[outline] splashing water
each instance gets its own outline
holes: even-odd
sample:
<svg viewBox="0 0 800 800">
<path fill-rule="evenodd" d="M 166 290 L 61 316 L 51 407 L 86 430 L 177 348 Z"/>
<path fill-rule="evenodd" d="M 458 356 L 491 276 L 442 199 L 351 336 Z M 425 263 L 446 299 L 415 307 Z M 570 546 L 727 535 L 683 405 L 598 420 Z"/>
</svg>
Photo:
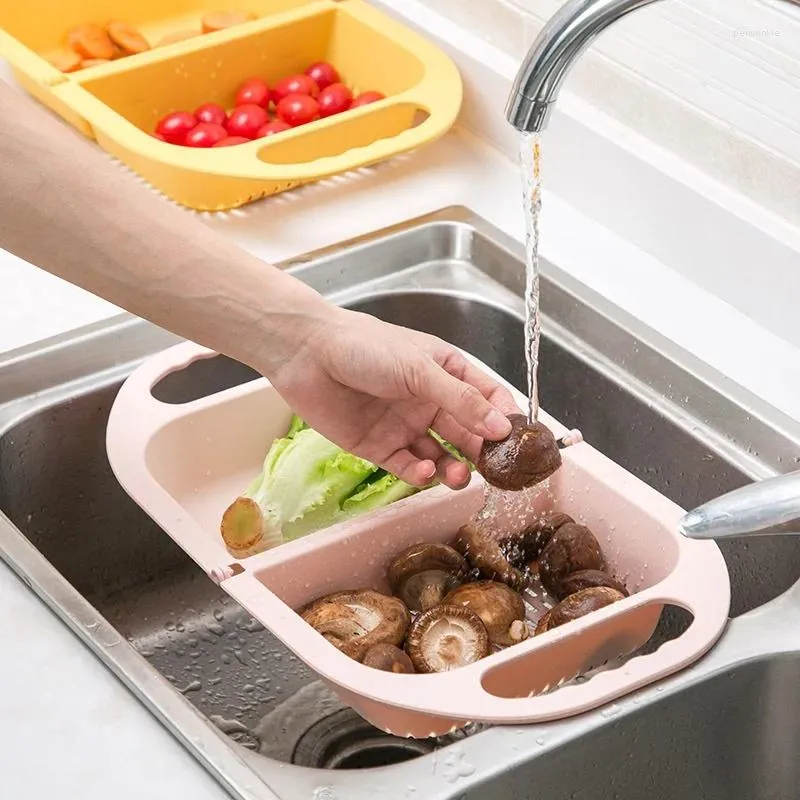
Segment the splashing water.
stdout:
<svg viewBox="0 0 800 800">
<path fill-rule="evenodd" d="M 528 413 L 528 421 L 532 423 L 537 420 L 539 411 L 538 380 L 539 345 L 540 335 L 539 292 L 539 215 L 541 207 L 540 139 L 537 133 L 524 133 L 521 140 L 520 155 L 523 183 L 524 212 L 526 220 L 525 250 L 526 254 L 526 281 L 525 304 L 526 317 L 525 332 L 525 352 L 527 368 L 529 406 Z"/>
<path fill-rule="evenodd" d="M 484 490 L 484 502 L 482 506 L 473 518 L 473 523 L 479 527 L 483 527 L 484 523 L 492 523 L 498 511 L 498 505 L 503 497 L 503 492 L 487 483 Z"/>
</svg>

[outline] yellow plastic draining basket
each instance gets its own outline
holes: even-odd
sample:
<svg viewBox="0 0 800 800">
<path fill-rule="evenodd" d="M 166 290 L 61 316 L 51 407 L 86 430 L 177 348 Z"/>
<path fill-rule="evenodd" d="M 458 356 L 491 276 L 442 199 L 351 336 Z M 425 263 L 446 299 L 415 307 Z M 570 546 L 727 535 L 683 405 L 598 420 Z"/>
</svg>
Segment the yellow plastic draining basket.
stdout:
<svg viewBox="0 0 800 800">
<path fill-rule="evenodd" d="M 24 5 L 0 3 L 0 54 L 9 61 L 19 82 L 28 92 L 176 202 L 198 210 L 226 210 L 293 187 L 375 163 L 426 144 L 446 133 L 456 120 L 462 100 L 461 78 L 453 62 L 430 42 L 361 0 L 28 0 Z M 270 83 L 320 60 L 330 61 L 353 91 L 378 90 L 386 99 L 267 138 L 232 147 L 207 149 L 180 147 L 156 140 L 151 134 L 159 118 L 172 111 L 193 109 L 205 101 L 232 107 L 239 83 L 256 75 Z M 152 43 L 172 31 L 199 27 L 204 11 L 241 7 L 257 14 L 256 20 L 67 74 L 50 65 L 48 57 L 64 46 L 68 29 L 77 24 L 122 19 L 136 26 Z"/>
</svg>

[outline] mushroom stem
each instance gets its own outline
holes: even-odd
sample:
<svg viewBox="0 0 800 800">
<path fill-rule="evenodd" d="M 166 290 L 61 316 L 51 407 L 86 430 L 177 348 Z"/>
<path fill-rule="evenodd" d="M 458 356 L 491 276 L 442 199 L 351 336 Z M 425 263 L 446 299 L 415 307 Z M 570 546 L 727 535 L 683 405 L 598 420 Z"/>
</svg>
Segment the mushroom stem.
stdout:
<svg viewBox="0 0 800 800">
<path fill-rule="evenodd" d="M 520 595 L 504 583 L 493 581 L 481 581 L 463 585 L 449 593 L 444 600 L 444 604 L 467 607 L 480 617 L 487 631 L 492 644 L 505 647 L 521 642 L 527 635 L 527 627 L 525 623 L 525 603 Z"/>
<path fill-rule="evenodd" d="M 529 585 L 529 579 L 523 572 L 512 565 L 503 552 L 500 543 L 487 533 L 480 530 L 471 524 L 467 524 L 460 529 L 454 545 L 456 549 L 464 555 L 472 566 L 479 570 L 480 574 L 491 580 L 497 580 L 510 586 L 517 591 L 521 591 Z"/>
<path fill-rule="evenodd" d="M 387 578 L 393 593 L 398 597 L 413 611 L 424 611 L 440 603 L 445 594 L 462 583 L 468 570 L 467 563 L 462 555 L 449 545 L 438 543 L 423 543 L 412 545 L 394 558 L 387 570 Z"/>
<path fill-rule="evenodd" d="M 439 583 L 432 583 L 424 586 L 419 595 L 419 604 L 420 610 L 425 611 L 441 603 L 446 593 L 445 587 Z"/>
<path fill-rule="evenodd" d="M 409 657 L 405 652 L 394 645 L 384 643 L 375 645 L 368 650 L 363 659 L 363 664 L 372 668 L 397 674 L 407 674 L 414 673 L 414 667 Z"/>
<path fill-rule="evenodd" d="M 518 643 L 528 639 L 530 632 L 525 620 L 514 620 L 511 624 L 508 631 L 508 638 L 513 643 Z"/>
</svg>

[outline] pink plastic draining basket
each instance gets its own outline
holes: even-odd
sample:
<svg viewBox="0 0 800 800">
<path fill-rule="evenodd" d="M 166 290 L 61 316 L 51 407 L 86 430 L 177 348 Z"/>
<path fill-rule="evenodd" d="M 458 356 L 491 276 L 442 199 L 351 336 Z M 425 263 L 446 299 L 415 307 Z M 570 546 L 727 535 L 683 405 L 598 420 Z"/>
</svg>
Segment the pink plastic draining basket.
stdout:
<svg viewBox="0 0 800 800">
<path fill-rule="evenodd" d="M 625 580 L 632 596 L 580 619 L 446 674 L 400 675 L 371 669 L 345 656 L 302 620 L 294 610 L 328 592 L 369 586 L 387 592 L 385 565 L 404 548 L 419 541 L 448 541 L 484 505 L 484 483 L 477 474 L 467 490 L 430 489 L 383 509 L 241 560 L 233 559 L 222 542 L 218 527 L 224 510 L 257 473 L 272 439 L 284 435 L 292 413 L 270 384 L 261 379 L 177 406 L 155 400 L 150 390 L 166 375 L 216 353 L 187 342 L 152 357 L 132 373 L 119 392 L 111 412 L 107 432 L 107 450 L 111 465 L 123 488 L 221 587 L 326 681 L 341 698 L 375 726 L 395 734 L 422 737 L 441 734 L 472 721 L 499 724 L 531 723 L 565 717 L 593 709 L 687 666 L 711 648 L 727 624 L 731 589 L 724 559 L 715 543 L 686 540 L 676 529 L 683 510 L 584 442 L 563 450 L 563 466 L 539 492 L 525 495 L 525 505 L 497 519 L 497 530 L 516 529 L 545 510 L 562 510 L 592 528 L 614 573 Z M 687 631 L 650 654 L 632 657 L 578 682 L 570 679 L 633 652 L 651 637 L 665 603 L 683 607 L 695 616 Z M 559 437 L 568 431 L 543 411 L 539 418 Z M 509 386 L 521 408 L 526 399 Z"/>
</svg>

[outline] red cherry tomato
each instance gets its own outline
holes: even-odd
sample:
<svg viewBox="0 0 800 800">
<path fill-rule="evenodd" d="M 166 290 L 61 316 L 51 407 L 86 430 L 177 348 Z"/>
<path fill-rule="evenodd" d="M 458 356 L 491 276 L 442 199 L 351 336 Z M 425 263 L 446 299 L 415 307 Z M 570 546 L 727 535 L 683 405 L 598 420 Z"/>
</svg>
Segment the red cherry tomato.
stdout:
<svg viewBox="0 0 800 800">
<path fill-rule="evenodd" d="M 306 68 L 305 74 L 315 82 L 321 91 L 333 84 L 338 83 L 340 79 L 337 71 L 330 63 L 324 62 L 318 62 Z"/>
<path fill-rule="evenodd" d="M 260 128 L 256 135 L 256 138 L 260 138 L 272 135 L 291 129 L 292 126 L 281 120 L 273 120 Z"/>
<path fill-rule="evenodd" d="M 200 106 L 195 110 L 194 115 L 198 122 L 208 123 L 224 126 L 227 120 L 227 115 L 224 109 L 216 103 L 208 103 Z"/>
<path fill-rule="evenodd" d="M 242 83 L 237 92 L 234 105 L 239 106 L 253 104 L 266 109 L 270 102 L 270 90 L 268 84 L 260 78 L 251 78 Z"/>
<path fill-rule="evenodd" d="M 205 148 L 213 146 L 215 143 L 227 137 L 227 131 L 223 126 L 212 123 L 200 123 L 187 134 L 184 144 L 189 147 L 198 147 Z"/>
<path fill-rule="evenodd" d="M 351 91 L 348 87 L 341 83 L 334 83 L 321 91 L 319 97 L 317 98 L 320 109 L 320 117 L 326 117 L 346 111 L 350 106 L 353 100 L 353 96 Z"/>
<path fill-rule="evenodd" d="M 184 143 L 186 136 L 197 124 L 197 120 L 191 113 L 182 111 L 168 114 L 159 121 L 156 127 L 156 133 L 160 134 L 168 142 L 181 145 Z"/>
<path fill-rule="evenodd" d="M 228 136 L 225 138 L 220 140 L 211 146 L 214 147 L 223 147 L 230 146 L 247 143 L 252 140 L 247 138 L 238 136 Z"/>
<path fill-rule="evenodd" d="M 277 83 L 273 89 L 272 96 L 273 102 L 277 105 L 286 97 L 293 94 L 298 94 L 307 95 L 316 98 L 319 93 L 319 88 L 313 79 L 304 74 L 297 74 L 282 79 Z"/>
<path fill-rule="evenodd" d="M 385 98 L 385 97 L 382 93 L 375 91 L 367 91 L 357 96 L 351 104 L 350 108 L 354 108 L 376 102 Z"/>
<path fill-rule="evenodd" d="M 254 138 L 258 130 L 269 121 L 269 116 L 265 110 L 258 105 L 250 104 L 240 106 L 232 111 L 227 122 L 227 131 L 230 136 L 239 136 L 250 139 Z"/>
<path fill-rule="evenodd" d="M 277 112 L 278 117 L 290 126 L 294 127 L 308 123 L 318 118 L 319 114 L 319 105 L 315 99 L 305 94 L 290 94 L 278 103 Z"/>
</svg>

